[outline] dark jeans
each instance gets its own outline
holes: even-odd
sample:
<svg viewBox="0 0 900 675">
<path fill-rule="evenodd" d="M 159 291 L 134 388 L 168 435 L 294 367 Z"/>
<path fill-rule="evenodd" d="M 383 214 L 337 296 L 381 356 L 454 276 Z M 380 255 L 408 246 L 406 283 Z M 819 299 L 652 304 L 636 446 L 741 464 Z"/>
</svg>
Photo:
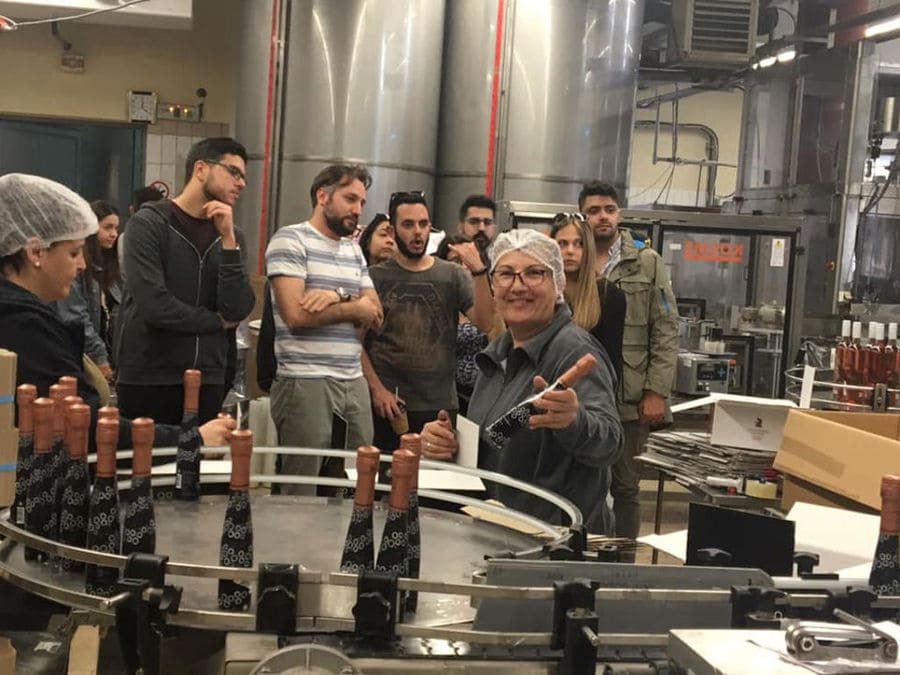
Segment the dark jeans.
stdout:
<svg viewBox="0 0 900 675">
<path fill-rule="evenodd" d="M 639 499 L 639 489 L 641 466 L 634 458 L 642 453 L 649 433 L 649 425 L 635 421 L 623 422 L 624 440 L 623 453 L 612 468 L 610 493 L 614 499 L 613 508 L 615 519 L 615 535 L 621 537 L 636 538 L 639 533 L 641 521 Z"/>
<path fill-rule="evenodd" d="M 122 416 L 132 419 L 139 417 L 148 417 L 161 424 L 179 425 L 182 419 L 184 394 L 182 385 L 154 385 L 150 386 L 118 384 L 117 389 L 118 405 Z M 199 397 L 199 420 L 201 424 L 215 418 L 220 411 L 226 392 L 223 384 L 201 385 Z"/>
</svg>

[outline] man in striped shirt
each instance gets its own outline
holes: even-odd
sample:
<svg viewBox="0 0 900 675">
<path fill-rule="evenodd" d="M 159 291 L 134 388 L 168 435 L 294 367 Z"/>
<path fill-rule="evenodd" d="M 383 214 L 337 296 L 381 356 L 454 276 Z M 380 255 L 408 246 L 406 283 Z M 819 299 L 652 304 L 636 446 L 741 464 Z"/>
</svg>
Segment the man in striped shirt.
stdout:
<svg viewBox="0 0 900 675">
<path fill-rule="evenodd" d="M 381 325 L 384 314 L 359 245 L 347 236 L 354 232 L 372 180 L 367 170 L 362 166 L 332 165 L 320 172 L 312 183 L 310 194 L 313 212 L 308 221 L 284 227 L 273 236 L 266 250 L 266 271 L 271 284 L 275 326 L 276 377 L 271 389 L 272 415 L 278 429 L 280 446 L 330 448 L 333 413 L 347 421 L 347 447 L 371 444 L 373 433 L 370 396 L 361 368 L 361 334 Z M 283 474 L 317 476 L 320 468 L 320 458 L 284 455 L 280 466 Z M 315 485 L 285 485 L 282 490 L 286 494 L 315 495 Z"/>
</svg>

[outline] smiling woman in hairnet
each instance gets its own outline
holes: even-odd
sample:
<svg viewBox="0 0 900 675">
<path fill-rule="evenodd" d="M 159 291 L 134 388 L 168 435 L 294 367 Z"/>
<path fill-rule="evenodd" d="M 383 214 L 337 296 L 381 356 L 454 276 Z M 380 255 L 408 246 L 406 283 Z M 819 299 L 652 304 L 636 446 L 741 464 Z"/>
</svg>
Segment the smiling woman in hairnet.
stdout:
<svg viewBox="0 0 900 675">
<path fill-rule="evenodd" d="M 85 238 L 98 230 L 97 219 L 87 202 L 74 192 L 62 185 L 42 177 L 13 173 L 0 177 L 0 322 L 0 347 L 17 353 L 17 385 L 26 383 L 36 385 L 39 396 L 47 396 L 49 386 L 63 376 L 75 376 L 78 380 L 78 395 L 96 412 L 99 402 L 98 393 L 88 381 L 83 368 L 84 326 L 63 323 L 49 302 L 65 298 L 77 274 L 86 267 L 82 253 Z M 222 445 L 234 420 L 214 420 L 199 428 L 205 444 Z M 156 425 L 155 442 L 157 446 L 177 444 L 178 426 Z M 119 446 L 130 447 L 130 426 L 127 420 L 122 420 Z"/>
<path fill-rule="evenodd" d="M 609 468 L 619 454 L 621 428 L 615 402 L 615 375 L 605 350 L 585 331 L 574 323 L 563 296 L 565 277 L 559 248 L 553 240 L 533 230 L 515 230 L 499 235 L 492 248 L 491 276 L 496 307 L 508 329 L 475 358 L 480 372 L 469 405 L 468 418 L 480 424 L 479 466 L 542 487 L 570 499 L 591 522 L 587 523 L 589 532 L 613 533 L 611 515 L 604 505 L 609 483 Z M 530 417 L 528 427 L 519 430 L 499 447 L 485 431 L 488 426 L 521 401 L 555 380 L 588 352 L 596 357 L 598 364 L 572 388 L 546 393 L 533 403 L 538 412 Z M 555 524 L 561 521 L 559 510 L 545 501 L 515 489 L 498 485 L 491 492 L 509 507 L 521 510 Z M 433 421 L 422 428 L 423 456 L 433 459 L 450 459 L 457 450 L 457 441 L 447 422 Z"/>
</svg>

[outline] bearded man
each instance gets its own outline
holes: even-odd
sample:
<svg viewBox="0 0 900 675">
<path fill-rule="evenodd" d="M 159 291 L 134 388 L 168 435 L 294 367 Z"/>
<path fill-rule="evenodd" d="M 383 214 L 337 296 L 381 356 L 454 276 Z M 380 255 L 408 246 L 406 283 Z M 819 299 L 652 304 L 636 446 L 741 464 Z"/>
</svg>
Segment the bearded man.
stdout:
<svg viewBox="0 0 900 675">
<path fill-rule="evenodd" d="M 361 367 L 362 334 L 381 325 L 383 313 L 360 246 L 349 236 L 355 232 L 372 178 L 363 166 L 333 165 L 317 174 L 309 191 L 313 212 L 307 221 L 281 228 L 272 238 L 266 250 L 266 271 L 271 286 L 275 325 L 276 376 L 270 391 L 272 412 L 281 445 L 328 449 L 332 436 L 333 414 L 347 421 L 346 448 L 371 444 L 373 432 L 369 391 Z M 280 459 L 280 474 L 318 476 L 321 458 L 284 455 Z M 284 494 L 315 495 L 315 485 L 286 484 L 281 487 Z"/>
<path fill-rule="evenodd" d="M 385 450 L 397 448 L 399 440 L 390 422 L 406 412 L 410 432 L 419 432 L 424 424 L 436 418 L 438 411 L 447 410 L 455 420 L 458 403 L 455 382 L 457 328 L 461 313 L 486 334 L 493 324 L 493 303 L 485 264 L 475 243 L 469 242 L 451 246 L 461 265 L 426 254 L 432 224 L 424 195 L 420 192 L 396 192 L 391 197 L 388 214 L 394 228 L 397 253 L 394 259 L 374 266 L 370 270 L 375 287 L 384 307 L 384 325 L 380 331 L 370 331 L 366 339 L 363 365 L 372 398 L 376 446 Z"/>
</svg>

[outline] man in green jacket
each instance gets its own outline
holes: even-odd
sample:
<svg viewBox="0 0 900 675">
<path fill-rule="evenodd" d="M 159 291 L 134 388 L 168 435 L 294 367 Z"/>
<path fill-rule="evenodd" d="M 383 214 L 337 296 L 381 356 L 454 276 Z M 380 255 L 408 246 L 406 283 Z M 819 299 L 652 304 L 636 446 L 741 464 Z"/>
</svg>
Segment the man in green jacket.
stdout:
<svg viewBox="0 0 900 675">
<path fill-rule="evenodd" d="M 640 467 L 634 458 L 642 452 L 651 424 L 662 420 L 668 415 L 667 400 L 673 385 L 677 358 L 677 308 L 668 273 L 660 256 L 648 245 L 638 246 L 627 229 L 617 227 L 620 215 L 618 194 L 613 186 L 602 182 L 592 182 L 584 185 L 579 195 L 579 208 L 593 228 L 597 250 L 596 267 L 598 277 L 606 277 L 625 293 L 627 306 L 623 338 L 623 377 L 619 384 L 618 405 L 624 432 L 624 451 L 613 467 L 610 492 L 614 501 L 615 528 L 617 536 L 633 538 L 638 536 L 640 525 L 639 489 Z"/>
</svg>

